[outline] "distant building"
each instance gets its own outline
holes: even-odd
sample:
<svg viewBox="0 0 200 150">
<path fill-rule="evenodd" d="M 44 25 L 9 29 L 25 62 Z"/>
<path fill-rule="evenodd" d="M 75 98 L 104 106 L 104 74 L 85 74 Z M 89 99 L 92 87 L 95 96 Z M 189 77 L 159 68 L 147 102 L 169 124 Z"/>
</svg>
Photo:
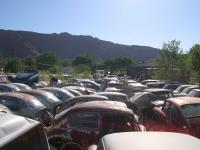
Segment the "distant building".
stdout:
<svg viewBox="0 0 200 150">
<path fill-rule="evenodd" d="M 154 71 L 158 69 L 156 65 L 156 59 L 152 59 L 154 60 L 143 61 L 136 64 L 130 67 L 129 68 L 127 72 L 128 74 L 128 76 L 130 76 L 136 79 L 141 80 L 148 79 L 152 77 Z"/>
</svg>

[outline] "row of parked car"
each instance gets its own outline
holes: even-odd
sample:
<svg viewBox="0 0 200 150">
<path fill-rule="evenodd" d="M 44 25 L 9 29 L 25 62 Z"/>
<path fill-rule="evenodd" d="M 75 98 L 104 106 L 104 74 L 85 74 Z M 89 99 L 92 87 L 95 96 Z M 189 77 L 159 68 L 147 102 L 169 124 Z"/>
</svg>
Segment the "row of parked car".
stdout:
<svg viewBox="0 0 200 150">
<path fill-rule="evenodd" d="M 184 98 L 174 97 L 175 92 L 169 89 L 162 88 L 148 88 L 148 86 L 133 80 L 126 80 L 113 77 L 104 77 L 100 83 L 86 79 L 77 79 L 72 83 L 62 83 L 56 86 L 58 87 L 46 87 L 35 89 L 23 84 L 19 83 L 0 84 L 0 111 L 1 113 L 0 118 L 8 118 L 6 121 L 10 122 L 10 126 L 2 125 L 2 127 L 0 122 L 0 130 L 6 127 L 8 132 L 3 135 L 9 139 L 6 135 L 10 136 L 13 133 L 12 128 L 19 127 L 15 130 L 23 130 L 27 127 L 29 127 L 29 123 L 33 125 L 34 130 L 41 130 L 41 133 L 36 140 L 38 142 L 45 142 L 48 144 L 38 144 L 40 147 L 32 149 L 49 149 L 48 142 L 50 145 L 51 149 L 87 149 L 89 146 L 89 149 L 107 149 L 102 140 L 99 140 L 104 136 L 113 133 L 139 131 L 165 131 L 186 133 L 200 138 L 200 125 L 198 120 L 200 115 L 200 98 L 186 97 Z M 8 141 L 4 146 L 11 146 Z M 22 117 L 15 117 L 11 114 L 14 114 Z M 140 137 L 135 133 L 129 133 L 134 135 Z M 113 146 L 113 150 L 118 149 Z M 92 145 L 101 143 L 97 146 Z M 106 140 L 111 138 L 105 138 Z M 30 119 L 22 118 L 25 117 Z M 43 124 L 44 128 L 41 127 Z"/>
</svg>

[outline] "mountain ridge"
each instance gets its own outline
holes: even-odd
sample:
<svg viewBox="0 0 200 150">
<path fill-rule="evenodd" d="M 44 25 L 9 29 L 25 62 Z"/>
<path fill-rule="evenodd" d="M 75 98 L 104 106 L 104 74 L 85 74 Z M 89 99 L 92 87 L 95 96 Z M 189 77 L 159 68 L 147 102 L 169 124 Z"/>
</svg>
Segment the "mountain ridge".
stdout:
<svg viewBox="0 0 200 150">
<path fill-rule="evenodd" d="M 72 59 L 81 53 L 87 53 L 92 56 L 95 60 L 100 61 L 110 58 L 122 56 L 128 56 L 134 59 L 139 61 L 143 61 L 151 59 L 155 59 L 159 54 L 159 50 L 155 48 L 148 46 L 130 45 L 126 45 L 112 42 L 108 41 L 102 40 L 98 38 L 87 35 L 73 35 L 69 33 L 65 32 L 61 33 L 39 33 L 31 31 L 22 31 L 6 30 L 0 29 L 0 58 L 14 57 L 18 57 L 23 58 L 29 56 L 36 56 L 42 53 L 47 52 L 52 52 L 62 58 Z"/>
</svg>

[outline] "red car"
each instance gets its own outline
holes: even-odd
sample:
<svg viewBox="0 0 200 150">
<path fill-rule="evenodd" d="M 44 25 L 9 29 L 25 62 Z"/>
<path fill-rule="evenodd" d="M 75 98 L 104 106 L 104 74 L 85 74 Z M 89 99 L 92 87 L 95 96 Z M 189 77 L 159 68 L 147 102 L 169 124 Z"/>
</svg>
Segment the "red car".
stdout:
<svg viewBox="0 0 200 150">
<path fill-rule="evenodd" d="M 151 126 L 149 129 L 152 130 L 161 130 L 175 132 L 186 133 L 197 137 L 200 138 L 200 98 L 188 97 L 175 97 L 177 98 L 173 98 L 167 99 L 162 107 L 155 107 L 154 110 L 157 122 L 155 123 L 158 125 Z M 147 128 L 148 129 L 148 125 Z"/>
<path fill-rule="evenodd" d="M 87 148 L 89 145 L 98 143 L 101 137 L 110 133 L 130 131 L 144 131 L 144 127 L 138 124 L 134 114 L 131 110 L 124 106 L 124 104 L 120 102 L 106 101 L 92 101 L 94 102 L 89 102 L 78 104 L 59 114 L 55 116 L 55 121 L 52 126 L 47 129 L 47 134 L 50 144 L 55 147 L 59 149 L 65 148 L 68 149 L 73 149 Z"/>
</svg>

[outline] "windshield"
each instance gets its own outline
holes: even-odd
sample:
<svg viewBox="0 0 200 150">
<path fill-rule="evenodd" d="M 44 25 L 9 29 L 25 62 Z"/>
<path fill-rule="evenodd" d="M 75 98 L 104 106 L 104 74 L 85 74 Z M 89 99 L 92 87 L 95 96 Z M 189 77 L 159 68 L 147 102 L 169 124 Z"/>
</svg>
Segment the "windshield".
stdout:
<svg viewBox="0 0 200 150">
<path fill-rule="evenodd" d="M 181 108 L 183 115 L 185 118 L 196 117 L 200 117 L 200 104 L 190 104 L 186 105 L 183 105 Z"/>
<path fill-rule="evenodd" d="M 157 99 L 161 100 L 165 100 L 165 99 L 173 97 L 172 93 L 170 92 L 156 92 L 158 93 L 154 93 L 157 97 Z"/>
<path fill-rule="evenodd" d="M 188 87 L 184 89 L 181 93 L 187 93 L 185 94 L 189 93 L 192 89 L 195 89 L 195 87 Z"/>
<path fill-rule="evenodd" d="M 176 89 L 174 90 L 180 92 L 185 88 L 188 87 L 183 85 L 181 86 L 180 86 Z"/>
</svg>

